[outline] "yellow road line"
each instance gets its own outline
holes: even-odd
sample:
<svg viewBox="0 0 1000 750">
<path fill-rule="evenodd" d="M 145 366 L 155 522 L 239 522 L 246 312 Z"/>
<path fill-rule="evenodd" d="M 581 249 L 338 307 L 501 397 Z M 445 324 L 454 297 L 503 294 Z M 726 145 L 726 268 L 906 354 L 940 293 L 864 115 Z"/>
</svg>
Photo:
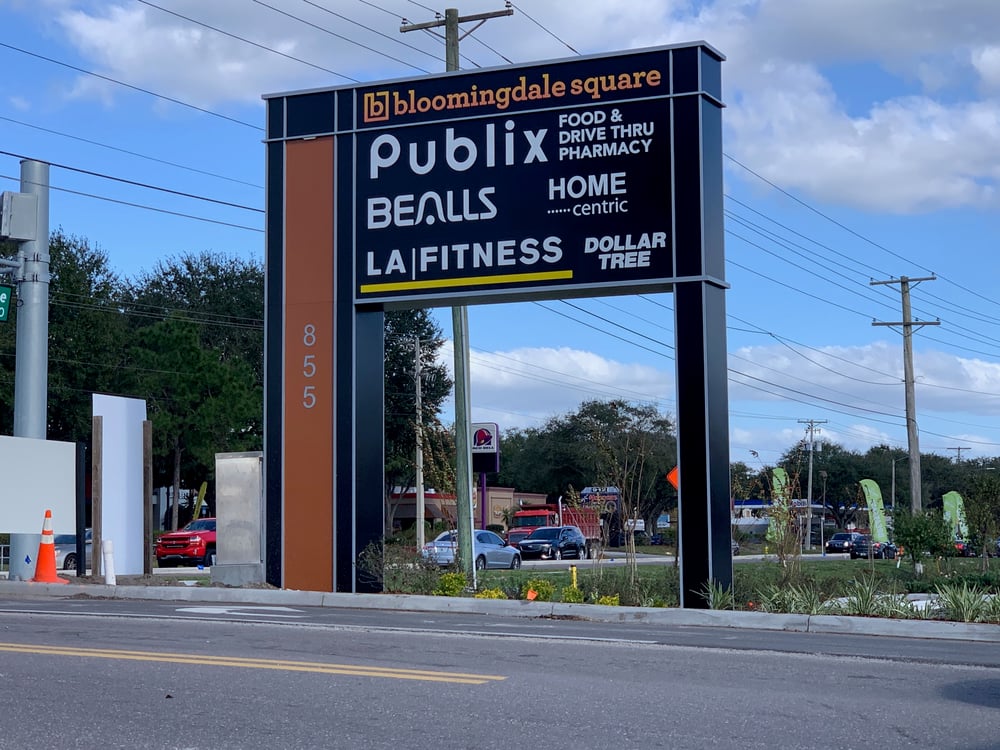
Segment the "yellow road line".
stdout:
<svg viewBox="0 0 1000 750">
<path fill-rule="evenodd" d="M 332 664 L 328 663 L 232 657 L 105 649 L 79 648 L 56 646 L 0 643 L 0 652 L 68 656 L 215 666 L 220 666 L 358 676 L 383 677 L 396 679 L 454 683 L 475 685 L 505 680 L 504 676 L 393 668 L 359 665 Z"/>
</svg>

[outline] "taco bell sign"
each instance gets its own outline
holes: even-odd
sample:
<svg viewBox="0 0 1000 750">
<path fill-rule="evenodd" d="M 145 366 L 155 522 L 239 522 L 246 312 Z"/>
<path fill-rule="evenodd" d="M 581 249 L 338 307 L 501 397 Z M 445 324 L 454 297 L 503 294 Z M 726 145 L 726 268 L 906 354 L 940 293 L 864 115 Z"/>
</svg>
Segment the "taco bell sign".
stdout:
<svg viewBox="0 0 1000 750">
<path fill-rule="evenodd" d="M 499 471 L 499 429 L 497 423 L 471 423 L 471 439 L 472 467 L 474 473 L 487 473 Z"/>
</svg>

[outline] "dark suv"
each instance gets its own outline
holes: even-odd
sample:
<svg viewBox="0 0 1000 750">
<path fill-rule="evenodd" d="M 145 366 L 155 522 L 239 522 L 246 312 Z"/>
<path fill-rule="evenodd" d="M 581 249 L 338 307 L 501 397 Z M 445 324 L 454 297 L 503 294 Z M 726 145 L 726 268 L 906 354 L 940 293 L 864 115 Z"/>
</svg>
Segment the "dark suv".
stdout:
<svg viewBox="0 0 1000 750">
<path fill-rule="evenodd" d="M 884 559 L 895 559 L 898 553 L 897 547 L 892 542 L 885 542 L 873 541 L 870 535 L 863 535 L 860 539 L 855 542 L 850 552 L 851 559 L 869 558 Z"/>
<path fill-rule="evenodd" d="M 534 557 L 559 560 L 567 556 L 582 560 L 587 558 L 587 545 L 586 538 L 578 527 L 573 526 L 538 527 L 517 544 L 523 558 Z"/>
<path fill-rule="evenodd" d="M 842 532 L 834 534 L 826 543 L 825 548 L 826 553 L 850 553 L 854 548 L 855 544 L 861 540 L 863 535 L 856 532 Z"/>
</svg>

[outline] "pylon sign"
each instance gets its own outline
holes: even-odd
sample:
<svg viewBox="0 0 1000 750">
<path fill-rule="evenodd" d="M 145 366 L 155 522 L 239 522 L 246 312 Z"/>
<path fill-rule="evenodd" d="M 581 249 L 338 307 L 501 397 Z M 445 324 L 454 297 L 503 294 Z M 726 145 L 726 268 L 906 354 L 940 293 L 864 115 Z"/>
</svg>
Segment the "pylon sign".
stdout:
<svg viewBox="0 0 1000 750">
<path fill-rule="evenodd" d="M 470 447 L 471 452 L 473 473 L 486 473 L 499 471 L 499 458 L 500 454 L 499 445 L 499 426 L 495 423 L 472 423 Z"/>
<path fill-rule="evenodd" d="M 706 582 L 729 587 L 732 573 L 728 462 L 728 415 L 723 202 L 721 54 L 702 41 L 693 43 L 266 96 L 267 202 L 265 415 L 266 581 L 288 588 L 329 591 L 378 590 L 379 580 L 359 574 L 358 556 L 382 537 L 384 526 L 384 312 L 395 309 L 662 292 L 674 293 L 678 459 L 685 467 L 677 495 L 690 511 L 682 513 L 682 605 L 702 606 Z"/>
<path fill-rule="evenodd" d="M 9 286 L 5 285 L 0 285 L 0 322 L 4 322 L 7 321 L 11 302 L 13 289 Z"/>
</svg>

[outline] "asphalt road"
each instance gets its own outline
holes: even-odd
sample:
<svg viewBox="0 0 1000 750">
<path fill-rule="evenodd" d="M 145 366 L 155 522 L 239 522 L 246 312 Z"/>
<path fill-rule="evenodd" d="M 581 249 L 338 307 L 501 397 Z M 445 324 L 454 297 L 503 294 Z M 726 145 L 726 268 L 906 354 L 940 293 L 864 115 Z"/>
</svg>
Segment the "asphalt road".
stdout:
<svg viewBox="0 0 1000 750">
<path fill-rule="evenodd" d="M 1000 747 L 1000 655 L 995 643 L 804 633 L 460 614 L 241 604 L 8 596 L 0 600 L 0 675 L 5 688 L 0 748 L 60 747 L 145 748 L 435 748 L 512 747 L 549 748 L 957 748 L 975 750 Z"/>
</svg>

